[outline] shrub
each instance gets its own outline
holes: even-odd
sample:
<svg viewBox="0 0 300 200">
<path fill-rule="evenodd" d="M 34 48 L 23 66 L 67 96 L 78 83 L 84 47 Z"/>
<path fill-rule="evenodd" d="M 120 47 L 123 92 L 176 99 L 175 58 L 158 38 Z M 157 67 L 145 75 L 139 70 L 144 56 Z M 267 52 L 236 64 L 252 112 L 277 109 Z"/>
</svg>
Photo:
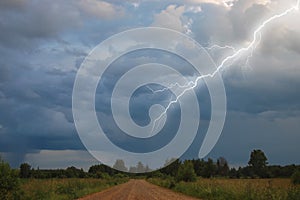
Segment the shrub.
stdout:
<svg viewBox="0 0 300 200">
<path fill-rule="evenodd" d="M 179 181 L 191 182 L 196 181 L 196 174 L 194 170 L 193 163 L 189 161 L 186 161 L 181 165 L 180 166 L 177 173 L 176 179 L 179 183 Z"/>
<path fill-rule="evenodd" d="M 5 200 L 15 199 L 19 199 L 20 197 L 20 188 L 18 176 L 16 172 L 10 168 L 9 164 L 1 160 L 1 157 L 0 160 L 0 199 Z"/>
<path fill-rule="evenodd" d="M 295 171 L 291 177 L 291 179 L 292 183 L 296 185 L 296 184 L 300 184 L 300 171 Z"/>
<path fill-rule="evenodd" d="M 299 200 L 300 198 L 300 188 L 294 187 L 292 187 L 288 190 L 287 195 L 288 193 L 287 200 Z"/>
</svg>

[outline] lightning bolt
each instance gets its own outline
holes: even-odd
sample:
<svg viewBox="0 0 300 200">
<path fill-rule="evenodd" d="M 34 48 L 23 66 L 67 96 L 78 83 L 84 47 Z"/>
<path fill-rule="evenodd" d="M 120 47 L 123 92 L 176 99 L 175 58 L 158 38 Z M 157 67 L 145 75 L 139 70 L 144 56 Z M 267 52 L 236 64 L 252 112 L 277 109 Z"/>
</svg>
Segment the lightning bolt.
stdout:
<svg viewBox="0 0 300 200">
<path fill-rule="evenodd" d="M 211 45 L 213 46 L 206 47 L 204 48 L 210 51 L 216 49 L 220 49 L 221 50 L 225 49 L 229 49 L 233 51 L 234 52 L 236 52 L 236 49 L 232 46 L 227 45 L 223 46 L 217 45 Z"/>
<path fill-rule="evenodd" d="M 229 63 L 233 64 L 241 55 L 249 51 L 251 51 L 250 56 L 249 55 L 246 62 L 249 63 L 249 60 L 252 56 L 254 51 L 260 42 L 261 40 L 261 31 L 269 24 L 279 18 L 281 18 L 295 11 L 299 11 L 300 7 L 300 0 L 297 0 L 297 2 L 295 5 L 281 13 L 273 16 L 262 22 L 253 33 L 253 39 L 248 45 L 248 46 L 241 48 L 233 53 L 232 55 L 228 56 L 222 60 L 221 64 L 216 68 L 216 70 L 211 73 L 199 76 L 194 80 L 196 81 L 191 81 L 184 85 L 183 86 L 177 83 L 173 84 L 168 88 L 177 86 L 183 88 L 185 88 L 174 100 L 170 101 L 163 112 L 155 119 L 153 123 L 152 132 L 153 132 L 155 128 L 157 123 L 167 112 L 173 104 L 177 103 L 180 98 L 187 92 L 194 89 L 198 84 L 199 81 L 206 78 L 212 78 L 222 69 Z M 220 46 L 215 45 L 210 48 L 232 48 L 229 46 L 222 47 Z"/>
<path fill-rule="evenodd" d="M 153 93 L 159 93 L 164 92 L 168 90 L 176 87 L 179 88 L 185 88 L 189 86 L 189 84 L 187 85 L 181 85 L 178 83 L 174 83 L 176 84 L 170 84 L 169 86 L 159 90 L 153 90 L 151 87 L 147 86 L 148 89 Z"/>
</svg>

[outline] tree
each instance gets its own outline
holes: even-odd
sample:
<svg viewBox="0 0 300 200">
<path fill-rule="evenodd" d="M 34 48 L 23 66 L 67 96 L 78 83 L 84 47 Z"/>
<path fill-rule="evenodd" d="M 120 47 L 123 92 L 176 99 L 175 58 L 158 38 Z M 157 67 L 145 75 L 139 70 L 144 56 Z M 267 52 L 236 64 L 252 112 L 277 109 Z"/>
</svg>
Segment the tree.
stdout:
<svg viewBox="0 0 300 200">
<path fill-rule="evenodd" d="M 31 167 L 28 163 L 22 163 L 20 166 L 20 177 L 23 178 L 28 178 L 30 177 L 30 173 Z"/>
<path fill-rule="evenodd" d="M 217 174 L 223 176 L 228 176 L 229 172 L 229 168 L 227 160 L 223 157 L 219 157 L 221 158 L 218 158 L 217 163 Z"/>
<path fill-rule="evenodd" d="M 112 176 L 117 173 L 119 173 L 118 171 L 114 169 L 103 164 L 99 164 L 101 165 L 94 165 L 89 168 L 88 173 L 94 175 L 96 175 L 98 173 L 106 173 L 111 176 Z"/>
<path fill-rule="evenodd" d="M 129 169 L 129 172 L 132 173 L 137 173 L 137 168 L 135 166 L 131 166 Z"/>
<path fill-rule="evenodd" d="M 114 165 L 113 164 L 113 168 L 120 171 L 127 172 L 128 170 L 125 165 L 124 161 L 121 159 L 117 159 Z"/>
<path fill-rule="evenodd" d="M 20 196 L 19 189 L 19 182 L 18 177 L 16 172 L 10 168 L 9 164 L 5 162 L 0 158 L 0 199 L 8 200 L 9 199 L 18 199 Z"/>
<path fill-rule="evenodd" d="M 148 173 L 146 172 L 151 172 L 152 171 L 147 164 L 145 167 L 145 172 Z"/>
<path fill-rule="evenodd" d="M 181 164 L 182 163 L 178 160 L 180 159 L 171 158 L 173 159 L 167 160 L 166 161 L 163 168 L 159 170 L 161 171 L 160 172 L 164 173 L 165 174 L 170 175 L 174 177 L 175 177 L 178 171 L 178 169 Z"/>
<path fill-rule="evenodd" d="M 77 169 L 76 167 L 72 166 L 70 167 L 68 167 L 64 172 L 65 176 L 68 178 L 84 178 L 86 175 L 84 171 L 82 170 L 84 169 Z"/>
<path fill-rule="evenodd" d="M 239 178 L 238 175 L 237 170 L 235 168 L 231 168 L 228 175 L 229 175 L 229 178 Z"/>
<path fill-rule="evenodd" d="M 266 167 L 268 163 L 267 160 L 267 158 L 262 150 L 253 150 L 251 153 L 249 162 L 248 163 L 249 165 L 252 169 L 255 175 L 259 176 L 260 177 L 265 178 L 267 175 Z"/>
<path fill-rule="evenodd" d="M 142 162 L 138 162 L 137 166 L 136 167 L 138 173 L 142 173 L 146 171 L 145 170 L 143 163 L 142 165 Z"/>
<path fill-rule="evenodd" d="M 216 170 L 216 166 L 212 159 L 210 158 L 209 157 L 207 162 L 206 162 L 204 167 L 202 176 L 206 178 L 209 178 L 215 175 Z"/>
<path fill-rule="evenodd" d="M 204 160 L 205 159 L 195 159 L 197 160 L 192 160 L 194 167 L 195 172 L 197 176 L 203 176 L 204 172 L 205 164 L 206 164 Z"/>
<path fill-rule="evenodd" d="M 182 181 L 189 182 L 196 181 L 197 176 L 196 175 L 195 170 L 194 172 L 194 167 L 192 162 L 187 160 L 188 161 L 186 161 L 182 164 L 180 166 L 177 173 L 176 180 L 178 181 Z"/>
</svg>

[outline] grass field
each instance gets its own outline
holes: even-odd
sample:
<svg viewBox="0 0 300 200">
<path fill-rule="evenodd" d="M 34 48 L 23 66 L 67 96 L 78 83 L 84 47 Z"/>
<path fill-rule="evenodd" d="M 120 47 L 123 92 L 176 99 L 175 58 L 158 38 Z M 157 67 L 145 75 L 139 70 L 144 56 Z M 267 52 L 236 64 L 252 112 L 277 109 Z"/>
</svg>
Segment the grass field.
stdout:
<svg viewBox="0 0 300 200">
<path fill-rule="evenodd" d="M 291 183 L 290 179 L 230 179 L 220 178 L 208 179 L 198 178 L 196 182 L 175 182 L 173 178 L 167 178 L 163 179 L 159 178 L 150 178 L 148 181 L 157 185 L 168 188 L 187 195 L 209 200 L 300 200 L 300 185 L 296 186 Z M 82 179 L 77 178 L 71 179 L 25 179 L 21 180 L 21 199 L 29 200 L 34 199 L 57 200 L 74 199 L 93 193 L 98 192 L 115 185 L 128 181 L 128 178 L 124 178 L 114 177 L 116 178 L 100 179 L 94 179 L 90 178 Z"/>
<path fill-rule="evenodd" d="M 128 178 L 121 178 L 99 179 L 93 179 L 89 178 L 85 179 L 73 178 L 75 179 L 34 179 L 22 180 L 21 187 L 21 199 L 30 200 L 34 199 L 53 200 L 65 200 L 74 199 L 93 193 L 98 192 L 105 189 L 118 184 L 128 181 Z"/>
<path fill-rule="evenodd" d="M 296 186 L 292 185 L 290 179 L 224 179 L 220 178 L 212 179 L 204 179 L 200 178 L 195 182 L 185 183 L 187 182 L 182 182 L 176 183 L 172 178 L 162 179 L 154 178 L 147 181 L 163 187 L 169 188 L 175 191 L 183 193 L 187 195 L 209 200 L 300 200 L 300 185 Z"/>
</svg>

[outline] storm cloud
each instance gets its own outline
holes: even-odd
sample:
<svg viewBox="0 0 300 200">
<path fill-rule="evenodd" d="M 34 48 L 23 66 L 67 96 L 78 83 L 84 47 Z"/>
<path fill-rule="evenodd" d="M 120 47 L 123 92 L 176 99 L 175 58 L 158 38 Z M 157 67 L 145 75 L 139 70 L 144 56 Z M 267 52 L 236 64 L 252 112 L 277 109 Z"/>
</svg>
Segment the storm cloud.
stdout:
<svg viewBox="0 0 300 200">
<path fill-rule="evenodd" d="M 229 45 L 237 49 L 249 44 L 253 38 L 253 32 L 262 21 L 273 15 L 281 12 L 297 2 L 292 0 L 284 1 L 242 0 L 232 1 L 206 0 L 160 1 L 130 0 L 126 1 L 78 0 L 73 1 L 49 0 L 1 0 L 0 5 L 0 148 L 1 155 L 15 167 L 25 161 L 37 166 L 48 167 L 64 167 L 75 163 L 79 167 L 87 167 L 87 163 L 93 164 L 98 162 L 89 155 L 80 140 L 76 131 L 72 114 L 72 91 L 77 70 L 88 53 L 98 44 L 112 35 L 131 28 L 154 26 L 170 28 L 189 35 L 203 46 L 208 47 L 216 44 L 222 46 Z M 225 156 L 232 165 L 246 165 L 250 150 L 257 148 L 264 149 L 272 164 L 300 163 L 297 146 L 299 141 L 300 99 L 299 89 L 300 85 L 300 40 L 299 13 L 293 13 L 270 24 L 262 31 L 260 43 L 247 61 L 247 55 L 221 71 L 227 95 L 228 112 L 224 129 L 221 137 L 214 149 L 208 156 L 212 157 Z M 161 57 L 161 52 L 157 54 L 145 51 L 143 56 L 137 53 L 133 56 L 127 55 L 115 64 L 115 68 L 122 64 L 131 65 L 168 60 L 167 64 L 171 66 L 180 63 L 178 67 L 188 76 L 194 77 L 189 65 L 167 54 Z M 204 127 L 200 127 L 198 135 L 189 150 L 184 154 L 184 158 L 193 158 L 197 156 L 210 117 L 208 93 L 203 95 L 205 89 L 196 89 L 200 105 L 204 107 L 201 114 Z M 117 76 L 112 73 L 105 77 L 104 90 L 96 95 L 100 103 L 109 101 L 108 94 Z M 217 66 L 227 56 L 234 52 L 231 48 L 208 50 Z M 133 106 L 135 116 L 145 116 L 142 108 Z M 70 159 L 62 159 L 63 156 L 70 156 Z M 49 156 L 50 160 L 45 160 L 43 156 Z M 148 101 L 144 97 L 140 101 Z M 102 113 L 107 114 L 104 107 Z"/>
</svg>

